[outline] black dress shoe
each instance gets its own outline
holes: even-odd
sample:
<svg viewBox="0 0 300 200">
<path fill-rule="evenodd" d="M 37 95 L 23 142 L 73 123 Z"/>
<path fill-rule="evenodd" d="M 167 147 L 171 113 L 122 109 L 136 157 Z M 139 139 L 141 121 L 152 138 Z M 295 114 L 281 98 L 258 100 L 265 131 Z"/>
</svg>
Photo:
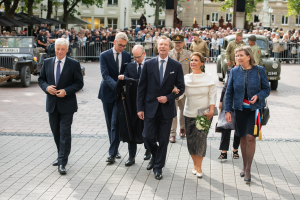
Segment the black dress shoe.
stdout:
<svg viewBox="0 0 300 200">
<path fill-rule="evenodd" d="M 120 159 L 121 159 L 121 155 L 118 153 L 120 152 L 118 152 L 115 157 L 115 158 Z"/>
<path fill-rule="evenodd" d="M 52 164 L 52 166 L 58 166 L 58 160 L 55 160 Z"/>
<path fill-rule="evenodd" d="M 149 160 L 151 158 L 151 154 L 147 149 L 144 155 L 144 160 Z"/>
<path fill-rule="evenodd" d="M 156 172 L 154 172 L 155 178 L 155 179 L 160 180 L 163 178 L 162 173 Z"/>
<path fill-rule="evenodd" d="M 110 163 L 108 164 L 113 164 L 115 161 L 115 157 L 110 155 L 107 159 L 106 162 Z"/>
<path fill-rule="evenodd" d="M 125 166 L 132 166 L 130 165 L 135 164 L 135 158 L 133 157 L 129 157 L 129 159 L 125 162 Z"/>
<path fill-rule="evenodd" d="M 65 167 L 66 166 L 60 165 L 58 167 L 58 171 L 61 175 L 65 175 L 67 173 Z"/>
<path fill-rule="evenodd" d="M 150 161 L 147 167 L 147 170 L 149 170 L 153 169 L 155 163 L 154 160 L 150 160 Z"/>
</svg>

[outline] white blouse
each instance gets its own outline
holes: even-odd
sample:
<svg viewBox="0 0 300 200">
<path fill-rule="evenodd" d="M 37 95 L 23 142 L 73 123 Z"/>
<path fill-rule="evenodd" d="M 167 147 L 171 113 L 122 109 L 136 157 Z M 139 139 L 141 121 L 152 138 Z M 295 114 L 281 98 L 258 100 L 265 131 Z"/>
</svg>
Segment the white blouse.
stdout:
<svg viewBox="0 0 300 200">
<path fill-rule="evenodd" d="M 184 111 L 183 115 L 187 117 L 194 118 L 196 118 L 198 114 L 198 109 L 210 108 L 209 107 L 210 105 L 214 105 L 216 104 L 217 92 L 216 86 L 214 81 L 212 75 L 208 73 L 194 74 L 191 73 L 184 76 L 185 82 L 185 93 L 186 99 Z"/>
</svg>

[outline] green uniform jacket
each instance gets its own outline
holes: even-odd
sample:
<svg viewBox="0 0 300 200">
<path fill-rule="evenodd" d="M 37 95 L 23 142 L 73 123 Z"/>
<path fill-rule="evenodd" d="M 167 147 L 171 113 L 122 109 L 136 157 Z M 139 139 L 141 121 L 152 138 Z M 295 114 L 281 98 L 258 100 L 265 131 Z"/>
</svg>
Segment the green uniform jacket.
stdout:
<svg viewBox="0 0 300 200">
<path fill-rule="evenodd" d="M 174 49 L 172 49 L 168 54 L 170 58 L 171 58 L 177 61 L 181 63 L 183 70 L 184 75 L 191 73 L 192 71 L 190 67 L 190 55 L 193 54 L 189 51 L 184 49 L 180 52 L 180 57 L 179 61 L 177 59 L 177 51 Z"/>
<path fill-rule="evenodd" d="M 200 38 L 199 42 L 196 43 L 195 41 L 191 44 L 190 49 L 191 52 L 198 52 L 202 54 L 205 54 L 205 57 L 209 57 L 209 50 L 206 42 Z"/>
<path fill-rule="evenodd" d="M 252 51 L 254 54 L 254 56 L 256 64 L 261 65 L 259 66 L 263 66 L 263 63 L 261 59 L 261 51 L 260 47 L 256 44 L 252 46 L 251 47 Z"/>
<path fill-rule="evenodd" d="M 235 63 L 235 57 L 234 53 L 235 49 L 242 46 L 246 46 L 246 43 L 243 41 L 239 43 L 236 42 L 236 40 L 232 41 L 228 44 L 228 45 L 226 49 L 226 56 L 225 54 L 226 60 L 231 62 L 231 64 Z"/>
</svg>

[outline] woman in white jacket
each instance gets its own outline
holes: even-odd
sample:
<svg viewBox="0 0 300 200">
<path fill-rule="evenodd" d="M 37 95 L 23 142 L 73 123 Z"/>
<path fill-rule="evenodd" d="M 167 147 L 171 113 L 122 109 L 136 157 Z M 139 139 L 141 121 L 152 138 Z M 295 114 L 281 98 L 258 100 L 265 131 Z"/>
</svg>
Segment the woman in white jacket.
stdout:
<svg viewBox="0 0 300 200">
<path fill-rule="evenodd" d="M 214 34 L 211 42 L 211 49 L 213 57 L 213 61 L 216 62 L 217 58 L 217 57 L 219 54 L 219 43 L 220 41 L 216 34 Z"/>
</svg>

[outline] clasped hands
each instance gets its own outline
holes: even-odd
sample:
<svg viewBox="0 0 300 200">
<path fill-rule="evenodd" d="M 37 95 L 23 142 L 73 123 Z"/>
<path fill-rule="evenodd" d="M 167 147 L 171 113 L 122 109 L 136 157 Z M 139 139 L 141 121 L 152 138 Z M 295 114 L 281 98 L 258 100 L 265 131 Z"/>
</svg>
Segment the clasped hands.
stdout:
<svg viewBox="0 0 300 200">
<path fill-rule="evenodd" d="M 231 118 L 231 113 L 230 112 L 226 112 L 225 117 L 227 122 L 230 123 L 231 123 L 232 119 Z M 258 100 L 258 96 L 256 95 L 254 95 L 249 102 L 251 104 L 257 103 L 255 102 Z"/>
<path fill-rule="evenodd" d="M 52 95 L 56 95 L 58 97 L 62 97 L 60 98 L 65 97 L 66 94 L 64 89 L 58 90 L 57 91 L 56 86 L 52 85 L 48 86 L 46 90 L 48 90 L 46 91 Z"/>
</svg>

